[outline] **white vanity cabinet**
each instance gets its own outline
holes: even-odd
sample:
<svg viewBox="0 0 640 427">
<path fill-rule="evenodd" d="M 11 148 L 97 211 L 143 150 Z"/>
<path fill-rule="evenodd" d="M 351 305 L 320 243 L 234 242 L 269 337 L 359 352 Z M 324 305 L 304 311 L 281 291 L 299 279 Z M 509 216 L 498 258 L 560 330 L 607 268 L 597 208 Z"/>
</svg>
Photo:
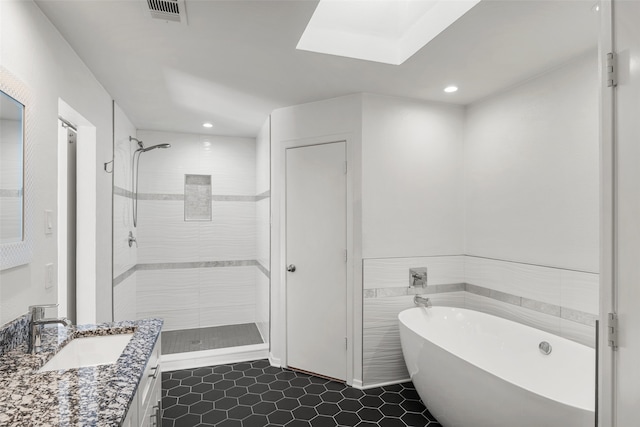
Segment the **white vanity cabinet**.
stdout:
<svg viewBox="0 0 640 427">
<path fill-rule="evenodd" d="M 161 340 L 159 336 L 158 339 L 147 364 L 141 380 L 126 417 L 121 427 L 156 427 L 161 426 L 161 377 L 160 358 Z"/>
</svg>

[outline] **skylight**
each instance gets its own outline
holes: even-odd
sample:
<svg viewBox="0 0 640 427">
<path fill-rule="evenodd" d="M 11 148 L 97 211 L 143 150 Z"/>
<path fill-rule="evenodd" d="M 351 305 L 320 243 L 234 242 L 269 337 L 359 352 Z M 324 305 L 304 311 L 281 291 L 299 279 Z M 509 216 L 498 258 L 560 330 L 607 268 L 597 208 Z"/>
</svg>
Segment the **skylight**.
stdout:
<svg viewBox="0 0 640 427">
<path fill-rule="evenodd" d="M 298 44 L 296 49 L 397 65 L 400 65 L 482 0 L 320 0 L 318 5 Z"/>
</svg>

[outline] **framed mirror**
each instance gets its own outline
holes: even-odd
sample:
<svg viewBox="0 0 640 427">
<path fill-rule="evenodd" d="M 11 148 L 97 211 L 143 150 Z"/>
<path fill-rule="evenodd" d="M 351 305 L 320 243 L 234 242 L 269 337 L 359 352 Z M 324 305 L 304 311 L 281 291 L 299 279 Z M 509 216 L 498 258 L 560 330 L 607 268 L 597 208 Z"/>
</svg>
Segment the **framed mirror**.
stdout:
<svg viewBox="0 0 640 427">
<path fill-rule="evenodd" d="M 31 104 L 28 88 L 7 70 L 0 66 L 0 270 L 6 269 L 29 263 L 32 256 L 32 236 L 30 203 L 31 197 L 31 179 L 29 164 L 30 143 L 29 138 Z"/>
</svg>

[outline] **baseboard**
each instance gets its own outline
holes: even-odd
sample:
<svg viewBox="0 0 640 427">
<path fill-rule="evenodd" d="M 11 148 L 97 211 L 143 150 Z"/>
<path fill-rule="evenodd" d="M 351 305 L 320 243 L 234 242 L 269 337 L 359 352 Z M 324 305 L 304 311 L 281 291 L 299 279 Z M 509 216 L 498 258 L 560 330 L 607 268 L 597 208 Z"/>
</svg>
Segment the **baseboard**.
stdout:
<svg viewBox="0 0 640 427">
<path fill-rule="evenodd" d="M 161 370 L 164 372 L 208 366 L 225 364 L 242 362 L 268 358 L 268 344 L 251 345 L 211 350 L 198 351 L 165 355 L 161 355 Z"/>
<path fill-rule="evenodd" d="M 362 381 L 358 381 L 354 380 L 353 387 L 356 388 L 363 390 L 369 389 L 386 386 L 398 384 L 408 382 L 412 380 L 409 378 L 406 379 L 398 380 L 386 382 L 371 384 L 364 385 L 363 386 Z"/>
<path fill-rule="evenodd" d="M 271 366 L 278 367 L 278 368 L 282 367 L 281 360 L 280 358 L 276 358 L 270 353 L 269 352 L 268 358 Z"/>
<path fill-rule="evenodd" d="M 357 389 L 363 389 L 363 384 L 361 380 L 356 380 L 354 379 L 351 385 L 353 387 Z"/>
</svg>

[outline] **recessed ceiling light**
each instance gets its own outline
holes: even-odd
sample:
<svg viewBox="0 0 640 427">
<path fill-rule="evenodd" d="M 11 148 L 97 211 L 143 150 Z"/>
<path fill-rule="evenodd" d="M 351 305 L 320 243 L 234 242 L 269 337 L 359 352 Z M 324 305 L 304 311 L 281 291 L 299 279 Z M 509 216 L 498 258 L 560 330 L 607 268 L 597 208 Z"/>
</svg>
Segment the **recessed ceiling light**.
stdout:
<svg viewBox="0 0 640 427">
<path fill-rule="evenodd" d="M 212 128 L 213 126 L 213 124 L 209 122 L 206 122 L 205 124 L 204 122 L 202 126 L 206 128 Z"/>
<path fill-rule="evenodd" d="M 596 13 L 599 12 L 600 8 L 599 4 L 597 2 L 592 8 L 592 12 Z"/>
<path fill-rule="evenodd" d="M 456 86 L 449 86 L 444 89 L 445 92 L 450 93 L 456 92 L 458 89 L 458 87 Z"/>
</svg>

